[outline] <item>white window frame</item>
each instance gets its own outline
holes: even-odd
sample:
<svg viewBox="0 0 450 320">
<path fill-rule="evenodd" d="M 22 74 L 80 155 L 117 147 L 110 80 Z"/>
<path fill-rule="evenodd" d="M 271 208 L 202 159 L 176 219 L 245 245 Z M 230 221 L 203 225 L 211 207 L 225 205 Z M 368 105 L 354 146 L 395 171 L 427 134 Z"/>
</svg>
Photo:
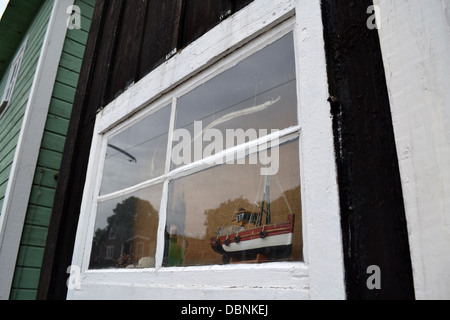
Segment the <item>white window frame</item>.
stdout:
<svg viewBox="0 0 450 320">
<path fill-rule="evenodd" d="M 11 65 L 10 72 L 9 71 L 8 79 L 5 86 L 0 104 L 0 119 L 5 114 L 10 105 L 15 86 L 21 67 L 28 40 L 28 35 L 23 42 Z"/>
<path fill-rule="evenodd" d="M 68 299 L 296 299 L 345 299 L 343 256 L 332 125 L 328 101 L 328 90 L 320 2 L 308 0 L 256 0 L 220 24 L 138 82 L 98 113 L 95 127 L 72 264 L 81 269 L 80 286 L 68 291 Z M 162 244 L 158 244 L 156 269 L 146 269 L 88 270 L 103 164 L 108 138 L 135 123 L 155 111 L 170 104 L 174 107 L 174 98 L 193 89 L 195 84 L 211 78 L 289 32 L 293 32 L 295 47 L 299 125 L 279 134 L 286 137 L 299 136 L 300 152 L 300 167 L 304 254 L 304 262 L 279 262 L 255 265 L 239 265 L 162 268 Z M 164 184 L 160 211 L 159 240 L 164 233 L 169 181 L 183 176 L 182 169 L 151 182 Z M 205 167 L 197 163 L 184 168 L 184 174 L 190 174 Z M 175 113 L 172 109 L 171 129 L 169 133 L 173 131 Z M 170 159 L 165 166 L 170 169 Z"/>
</svg>

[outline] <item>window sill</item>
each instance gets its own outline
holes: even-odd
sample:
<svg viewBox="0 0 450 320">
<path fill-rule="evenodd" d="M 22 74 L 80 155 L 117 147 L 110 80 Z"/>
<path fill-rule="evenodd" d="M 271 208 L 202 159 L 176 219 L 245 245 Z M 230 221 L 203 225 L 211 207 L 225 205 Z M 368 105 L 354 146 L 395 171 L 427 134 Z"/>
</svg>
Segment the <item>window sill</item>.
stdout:
<svg viewBox="0 0 450 320">
<path fill-rule="evenodd" d="M 259 290 L 264 291 L 263 299 L 309 299 L 309 272 L 307 264 L 299 262 L 273 262 L 275 263 L 255 264 L 229 265 L 223 266 L 219 265 L 191 267 L 177 267 L 157 269 L 128 269 L 90 270 L 82 275 L 83 281 L 79 290 L 71 290 L 69 299 L 75 299 L 89 295 L 89 299 L 95 299 L 99 297 L 111 299 L 125 299 L 129 297 L 141 299 L 170 299 L 180 300 L 187 299 L 192 300 L 209 298 L 214 299 L 233 299 L 235 293 L 239 291 L 239 298 L 248 295 L 249 299 Z M 219 286 L 217 279 L 221 279 Z"/>
</svg>

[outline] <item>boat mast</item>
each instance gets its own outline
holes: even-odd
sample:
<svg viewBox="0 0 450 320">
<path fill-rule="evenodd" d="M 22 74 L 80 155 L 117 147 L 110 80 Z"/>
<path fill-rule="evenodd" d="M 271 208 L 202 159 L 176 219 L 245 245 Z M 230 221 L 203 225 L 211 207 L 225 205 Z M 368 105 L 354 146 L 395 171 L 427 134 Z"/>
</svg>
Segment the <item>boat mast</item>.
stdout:
<svg viewBox="0 0 450 320">
<path fill-rule="evenodd" d="M 270 200 L 270 176 L 266 176 L 266 203 L 267 207 L 266 216 L 266 224 L 270 224 L 271 222 L 271 217 Z"/>
<path fill-rule="evenodd" d="M 270 224 L 271 223 L 271 219 L 270 198 L 270 176 L 266 176 L 265 179 L 266 180 L 265 185 L 265 190 L 263 196 L 260 216 L 259 216 L 257 225 L 260 226 L 262 225 L 262 220 L 264 213 L 266 216 L 266 224 Z M 267 211 L 265 208 L 267 205 Z"/>
</svg>

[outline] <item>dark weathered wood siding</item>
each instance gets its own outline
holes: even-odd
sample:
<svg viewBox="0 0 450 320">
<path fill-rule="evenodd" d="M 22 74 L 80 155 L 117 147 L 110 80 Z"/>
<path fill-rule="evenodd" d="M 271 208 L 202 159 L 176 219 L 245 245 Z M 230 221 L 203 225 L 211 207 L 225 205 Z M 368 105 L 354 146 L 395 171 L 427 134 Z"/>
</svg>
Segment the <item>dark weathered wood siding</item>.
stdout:
<svg viewBox="0 0 450 320">
<path fill-rule="evenodd" d="M 95 80 L 93 83 L 95 95 L 91 95 L 91 102 L 99 108 L 110 102 L 126 89 L 131 84 L 138 81 L 162 63 L 176 51 L 181 50 L 225 19 L 254 0 L 182 0 L 160 1 L 134 1 L 116 0 L 103 3 L 103 23 L 99 30 L 102 36 L 97 59 Z"/>
</svg>

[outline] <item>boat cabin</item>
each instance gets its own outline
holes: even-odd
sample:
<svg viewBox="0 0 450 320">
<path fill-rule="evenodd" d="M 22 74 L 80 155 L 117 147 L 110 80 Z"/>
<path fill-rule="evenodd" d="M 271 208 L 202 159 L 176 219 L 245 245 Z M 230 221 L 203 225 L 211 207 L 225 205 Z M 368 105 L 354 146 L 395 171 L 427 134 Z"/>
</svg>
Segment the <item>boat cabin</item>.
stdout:
<svg viewBox="0 0 450 320">
<path fill-rule="evenodd" d="M 237 213 L 233 222 L 238 225 L 244 227 L 250 224 L 251 225 L 256 225 L 260 214 L 255 212 L 247 211 L 246 210 L 241 208 L 238 213 Z"/>
</svg>

